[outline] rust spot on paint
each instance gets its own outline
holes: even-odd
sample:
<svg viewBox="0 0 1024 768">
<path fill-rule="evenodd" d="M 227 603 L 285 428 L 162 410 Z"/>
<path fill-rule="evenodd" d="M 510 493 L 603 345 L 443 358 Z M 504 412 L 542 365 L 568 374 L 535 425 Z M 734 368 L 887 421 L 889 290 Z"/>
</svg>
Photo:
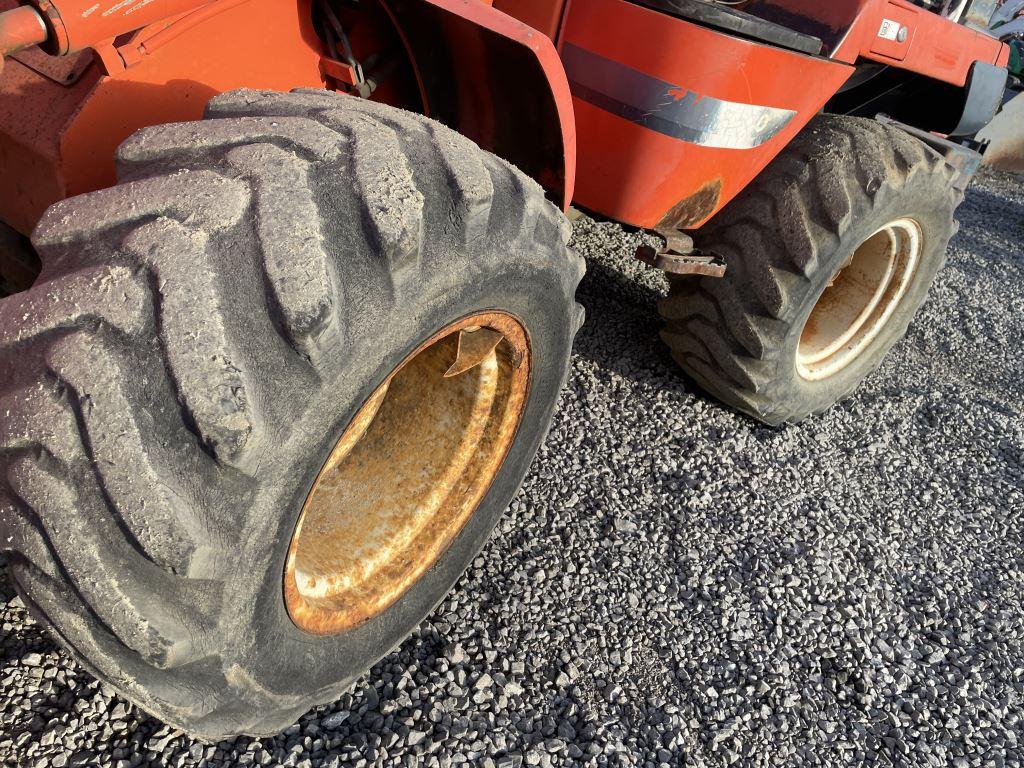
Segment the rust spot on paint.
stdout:
<svg viewBox="0 0 1024 768">
<path fill-rule="evenodd" d="M 659 223 L 655 229 L 674 229 L 681 230 L 694 227 L 706 220 L 717 209 L 722 190 L 722 179 L 715 179 L 706 183 L 694 193 L 682 200 L 670 209 Z"/>
</svg>

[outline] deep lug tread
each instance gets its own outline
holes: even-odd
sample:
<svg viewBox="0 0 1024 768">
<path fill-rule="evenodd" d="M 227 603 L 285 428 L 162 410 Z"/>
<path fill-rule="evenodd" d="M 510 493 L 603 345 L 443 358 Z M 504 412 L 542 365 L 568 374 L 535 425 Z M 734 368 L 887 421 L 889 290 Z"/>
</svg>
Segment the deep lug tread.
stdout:
<svg viewBox="0 0 1024 768">
<path fill-rule="evenodd" d="M 45 536 L 42 524 L 33 511 L 26 507 L 12 490 L 0 490 L 0 525 L 7 533 L 10 539 L 7 543 L 8 550 L 33 563 L 43 573 L 54 580 L 61 577 L 60 566 L 50 543 Z M 3 477 L 3 486 L 7 485 L 6 477 Z"/>
<path fill-rule="evenodd" d="M 760 306 L 759 314 L 777 318 L 782 317 L 787 305 L 787 297 L 779 276 L 768 255 L 771 250 L 770 239 L 763 226 L 753 226 L 745 220 L 733 227 L 730 231 L 723 233 L 721 242 L 730 246 L 732 259 L 726 258 L 736 269 L 743 269 Z M 744 254 L 753 255 L 753 258 L 743 258 Z"/>
<path fill-rule="evenodd" d="M 22 455 L 7 464 L 7 480 L 18 499 L 30 509 L 43 526 L 62 568 L 68 575 L 79 593 L 86 597 L 109 632 L 153 666 L 167 668 L 191 659 L 194 652 L 193 635 L 186 627 L 197 625 L 195 612 L 189 611 L 183 615 L 179 607 L 188 603 L 166 603 L 164 596 L 174 594 L 179 597 L 184 583 L 171 585 L 167 573 L 134 556 L 112 519 L 95 514 L 81 515 L 95 505 L 77 495 L 68 481 L 46 466 L 47 462 Z M 163 590 L 153 593 L 139 587 L 143 584 L 163 586 Z M 62 511 L 76 508 L 81 514 L 69 515 Z M 206 605 L 210 600 L 204 599 L 196 605 Z"/>
<path fill-rule="evenodd" d="M 169 571 L 194 576 L 203 573 L 215 550 L 208 545 L 209 531 L 182 494 L 176 491 L 165 469 L 154 466 L 134 409 L 123 387 L 130 374 L 104 342 L 94 334 L 79 332 L 62 337 L 50 346 L 47 353 L 50 368 L 67 392 L 82 423 L 80 431 L 86 452 L 102 487 L 149 559 Z M 133 456 L 130 462 L 124 460 L 125 455 Z"/>
<path fill-rule="evenodd" d="M 295 154 L 272 145 L 257 144 L 233 148 L 227 155 L 228 162 L 250 178 L 256 189 L 256 229 L 263 256 L 263 271 L 283 319 L 289 338 L 304 351 L 310 353 L 313 339 L 326 328 L 332 317 L 332 292 L 329 257 L 324 243 L 318 206 L 312 195 L 309 179 L 309 163 Z"/>
<path fill-rule="evenodd" d="M 196 123 L 167 124 L 143 128 L 134 134 L 119 147 L 117 155 L 118 176 L 122 179 L 145 178 L 168 168 L 172 170 L 193 166 L 210 156 L 222 156 L 231 148 L 265 143 L 310 162 L 335 159 L 344 153 L 346 139 L 309 117 L 276 117 L 242 116 L 228 119 L 206 121 L 199 130 Z"/>
<path fill-rule="evenodd" d="M 231 228 L 241 219 L 249 204 L 249 190 L 245 184 L 210 171 L 181 171 L 156 179 L 143 179 L 59 202 L 46 211 L 33 234 L 32 242 L 43 259 L 56 265 L 61 257 L 70 252 L 69 245 L 94 238 L 104 230 L 134 224 L 161 217 L 177 221 L 198 230 L 217 232 Z"/>
<path fill-rule="evenodd" d="M 323 117 L 334 127 L 349 132 L 353 143 L 352 158 L 354 177 L 365 201 L 364 222 L 375 250 L 383 255 L 391 272 L 400 278 L 418 269 L 423 243 L 424 197 L 415 184 L 411 170 L 394 131 L 364 115 L 339 110 L 324 113 Z"/>
<path fill-rule="evenodd" d="M 65 328 L 79 328 L 99 321 L 130 334 L 141 332 L 147 324 L 149 297 L 144 280 L 138 278 L 134 271 L 124 266 L 109 265 L 86 269 L 65 276 L 58 285 L 45 282 L 37 283 L 33 289 L 5 299 L 0 306 L 0 353 L 13 354 L 18 348 L 40 336 Z"/>
<path fill-rule="evenodd" d="M 471 151 L 472 143 L 464 137 L 452 131 L 431 126 L 430 130 L 444 164 L 449 182 L 457 190 L 458 210 L 455 215 L 462 218 L 466 244 L 471 243 L 486 236 L 494 193 L 494 186 L 490 175 L 476 152 Z"/>
<path fill-rule="evenodd" d="M 219 292 L 218 278 L 206 253 L 209 239 L 204 232 L 186 227 L 174 220 L 160 217 L 137 228 L 123 242 L 122 251 L 151 266 L 157 274 L 160 294 L 160 331 L 170 371 L 177 386 L 180 398 L 194 421 L 204 446 L 221 461 L 244 468 L 261 445 L 263 436 L 259 421 L 249 402 L 245 378 L 237 363 L 240 355 L 231 348 L 222 318 L 229 308 Z M 197 309 L 206 322 L 188 322 L 197 320 Z"/>
</svg>

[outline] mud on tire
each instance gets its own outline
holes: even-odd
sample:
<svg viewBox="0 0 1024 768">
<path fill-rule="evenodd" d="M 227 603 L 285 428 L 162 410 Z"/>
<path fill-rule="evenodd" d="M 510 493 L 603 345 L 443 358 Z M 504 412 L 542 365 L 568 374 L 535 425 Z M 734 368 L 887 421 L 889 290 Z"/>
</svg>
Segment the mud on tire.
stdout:
<svg viewBox="0 0 1024 768">
<path fill-rule="evenodd" d="M 315 91 L 282 93 L 237 91 L 213 99 L 204 121 L 145 128 L 119 148 L 119 185 L 59 203 L 48 211 L 33 236 L 44 267 L 33 289 L 0 301 L 0 538 L 15 586 L 31 610 L 88 669 L 148 711 L 203 738 L 277 733 L 314 704 L 333 699 L 422 620 L 472 559 L 520 483 L 550 421 L 582 312 L 572 299 L 584 266 L 566 247 L 569 225 L 534 182 L 457 134 L 425 118 L 357 99 Z M 391 607 L 356 629 L 324 638 L 302 632 L 289 619 L 281 593 L 287 546 L 304 498 L 340 433 L 371 392 L 422 340 L 469 312 L 499 309 L 522 320 L 534 351 L 530 396 L 514 441 L 482 504 L 438 562 Z"/>
<path fill-rule="evenodd" d="M 681 368 L 708 392 L 737 409 L 771 425 L 797 421 L 826 409 L 852 392 L 903 335 L 945 259 L 948 242 L 957 229 L 952 215 L 964 196 L 952 186 L 953 171 L 936 151 L 900 130 L 866 119 L 824 115 L 817 117 L 766 170 L 699 233 L 697 243 L 703 250 L 723 256 L 729 266 L 725 278 L 670 277 L 670 293 L 658 306 L 667 325 L 661 334 Z M 828 377 L 810 380 L 798 372 L 797 357 L 806 324 L 819 299 L 862 244 L 891 222 L 903 218 L 915 221 L 922 234 L 920 257 L 904 294 L 878 334 L 848 365 Z"/>
</svg>

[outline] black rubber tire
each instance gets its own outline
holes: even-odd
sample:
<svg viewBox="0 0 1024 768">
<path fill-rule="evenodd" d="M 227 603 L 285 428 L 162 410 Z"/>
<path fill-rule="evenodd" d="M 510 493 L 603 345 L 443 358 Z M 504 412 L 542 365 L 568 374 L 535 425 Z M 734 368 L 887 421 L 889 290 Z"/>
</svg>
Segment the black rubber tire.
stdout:
<svg viewBox="0 0 1024 768">
<path fill-rule="evenodd" d="M 269 92 L 235 91 L 213 99 L 204 121 L 144 128 L 119 148 L 119 185 L 57 204 L 48 211 L 33 236 L 45 266 L 33 289 L 0 302 L 0 537 L 16 588 L 32 611 L 86 667 L 144 709 L 201 738 L 277 734 L 313 705 L 333 699 L 421 622 L 473 558 L 519 486 L 550 423 L 583 310 L 572 300 L 584 263 L 567 249 L 569 223 L 531 179 L 447 128 L 418 115 L 324 91 Z M 345 426 L 373 389 L 423 340 L 462 316 L 484 309 L 505 310 L 524 322 L 532 346 L 531 389 L 517 437 L 482 504 L 441 559 L 389 609 L 353 630 L 326 638 L 301 632 L 288 617 L 281 590 L 286 549 L 305 495 Z"/>
<path fill-rule="evenodd" d="M 725 278 L 671 277 L 669 294 L 658 307 L 667 324 L 661 335 L 681 368 L 707 392 L 742 412 L 770 425 L 795 422 L 823 411 L 853 392 L 903 335 L 945 259 L 948 244 L 957 227 L 952 215 L 964 196 L 952 186 L 952 170 L 937 152 L 904 132 L 866 119 L 824 115 L 817 117 L 767 169 L 700 232 L 696 242 L 702 250 L 723 256 L 728 266 Z M 924 249 L 910 287 L 879 335 L 846 368 L 825 379 L 811 382 L 798 374 L 796 354 L 804 324 L 821 295 L 855 249 L 880 228 L 903 216 L 916 220 L 923 231 Z"/>
<path fill-rule="evenodd" d="M 28 238 L 18 232 L 4 222 L 0 220 L 0 299 L 30 288 L 39 271 L 39 259 L 32 248 Z"/>
</svg>

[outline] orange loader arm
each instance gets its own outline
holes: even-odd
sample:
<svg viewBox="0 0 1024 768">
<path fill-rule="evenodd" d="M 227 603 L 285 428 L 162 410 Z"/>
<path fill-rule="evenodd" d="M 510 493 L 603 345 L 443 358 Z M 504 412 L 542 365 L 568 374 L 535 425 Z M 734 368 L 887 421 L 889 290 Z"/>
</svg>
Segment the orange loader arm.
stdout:
<svg viewBox="0 0 1024 768">
<path fill-rule="evenodd" d="M 5 52 L 9 39 L 20 48 L 43 43 L 50 54 L 60 55 L 94 46 L 123 34 L 209 4 L 211 0 L 106 0 L 98 3 L 88 0 L 38 0 L 37 4 L 21 6 L 0 16 L 0 52 Z M 38 26 L 42 24 L 45 35 L 39 40 Z M 5 23 L 4 17 L 9 17 L 10 30 Z"/>
</svg>

